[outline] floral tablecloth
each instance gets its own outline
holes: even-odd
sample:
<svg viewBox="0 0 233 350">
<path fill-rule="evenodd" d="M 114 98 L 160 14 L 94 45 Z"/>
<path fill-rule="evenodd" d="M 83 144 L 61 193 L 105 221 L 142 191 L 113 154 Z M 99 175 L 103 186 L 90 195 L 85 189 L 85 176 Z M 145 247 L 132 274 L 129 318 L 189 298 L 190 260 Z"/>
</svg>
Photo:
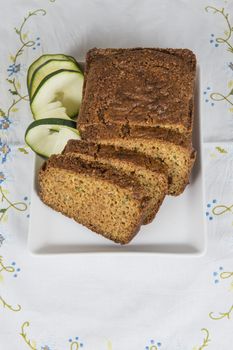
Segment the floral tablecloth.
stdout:
<svg viewBox="0 0 233 350">
<path fill-rule="evenodd" d="M 164 0 L 118 0 L 1 0 L 0 23 L 0 233 L 0 350 L 62 350 L 76 350 L 82 347 L 88 350 L 144 350 L 202 350 L 233 349 L 233 137 L 233 1 L 211 0 L 176 0 L 172 1 Z M 32 256 L 27 248 L 27 235 L 30 216 L 30 189 L 32 178 L 32 153 L 24 142 L 24 132 L 31 119 L 25 79 L 28 65 L 43 53 L 67 53 L 83 60 L 87 50 L 93 46 L 102 47 L 150 46 L 155 47 L 188 47 L 197 54 L 200 71 L 201 114 L 203 129 L 206 201 L 205 212 L 208 231 L 207 253 L 203 257 L 177 258 L 162 256 L 126 256 L 108 255 Z"/>
</svg>

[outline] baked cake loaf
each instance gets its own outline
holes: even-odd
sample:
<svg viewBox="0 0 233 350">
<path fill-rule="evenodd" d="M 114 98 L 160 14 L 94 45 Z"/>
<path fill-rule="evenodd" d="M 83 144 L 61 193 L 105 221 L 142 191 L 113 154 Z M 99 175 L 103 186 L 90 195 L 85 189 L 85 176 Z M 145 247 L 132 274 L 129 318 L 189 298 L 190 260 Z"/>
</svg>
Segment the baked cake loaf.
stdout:
<svg viewBox="0 0 233 350">
<path fill-rule="evenodd" d="M 124 172 L 128 175 L 134 176 L 144 188 L 147 194 L 151 199 L 148 208 L 148 212 L 144 221 L 144 225 L 150 223 L 154 218 L 160 207 L 167 192 L 168 188 L 167 167 L 159 160 L 148 157 L 136 152 L 124 149 L 121 147 L 116 147 L 109 145 L 98 145 L 92 142 L 88 142 L 79 140 L 69 140 L 63 152 L 65 154 L 74 154 L 85 160 L 92 161 L 98 161 L 98 163 L 112 165 L 117 171 L 119 170 Z"/>
<path fill-rule="evenodd" d="M 135 235 L 138 231 L 147 211 L 149 200 L 142 186 L 133 177 L 119 171 L 116 172 L 112 167 L 94 162 L 85 161 L 77 156 L 71 156 L 67 155 L 53 155 L 43 165 L 39 173 L 39 194 L 43 202 L 52 208 L 64 214 L 89 228 L 90 229 L 118 243 L 125 244 L 129 242 Z"/>
<path fill-rule="evenodd" d="M 104 123 L 118 123 L 126 125 L 157 126 L 174 130 L 187 134 L 191 134 L 193 119 L 193 106 L 194 86 L 196 71 L 196 58 L 192 51 L 185 49 L 167 49 L 145 48 L 123 49 L 98 49 L 94 48 L 87 53 L 86 62 L 85 78 L 82 104 L 78 121 L 80 130 L 87 124 Z"/>
</svg>

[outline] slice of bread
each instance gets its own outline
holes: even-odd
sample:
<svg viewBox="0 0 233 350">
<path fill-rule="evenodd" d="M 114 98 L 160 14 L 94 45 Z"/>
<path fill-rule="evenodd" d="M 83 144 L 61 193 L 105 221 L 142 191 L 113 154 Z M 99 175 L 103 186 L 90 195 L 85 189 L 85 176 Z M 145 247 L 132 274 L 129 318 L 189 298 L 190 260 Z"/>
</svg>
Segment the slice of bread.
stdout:
<svg viewBox="0 0 233 350">
<path fill-rule="evenodd" d="M 102 164 L 107 164 L 112 166 L 117 170 L 124 171 L 127 175 L 134 176 L 145 189 L 145 191 L 151 199 L 148 207 L 148 211 L 143 224 L 149 224 L 154 218 L 167 193 L 168 188 L 167 167 L 159 160 L 148 157 L 146 157 L 140 153 L 124 149 L 121 147 L 116 147 L 109 145 L 98 145 L 92 142 L 88 142 L 79 140 L 69 140 L 63 152 L 65 154 L 72 154 L 77 155 L 82 159 L 95 162 L 96 160 Z"/>
<path fill-rule="evenodd" d="M 94 162 L 84 161 L 79 156 L 59 155 L 53 155 L 43 165 L 39 173 L 39 194 L 43 202 L 52 208 L 66 215 L 92 230 L 118 243 L 125 244 L 129 242 L 136 234 L 139 230 L 140 226 L 144 219 L 149 204 L 149 200 L 143 188 L 133 177 L 119 171 L 116 172 L 112 167 Z"/>
<path fill-rule="evenodd" d="M 141 153 L 149 157 L 160 159 L 168 166 L 168 179 L 169 183 L 168 194 L 177 196 L 183 192 L 189 181 L 190 174 L 194 163 L 196 154 L 191 145 L 190 136 L 187 137 L 177 132 L 162 128 L 132 127 L 128 126 L 127 128 L 110 124 L 106 125 L 102 124 L 93 124 L 82 129 L 81 134 L 82 138 L 86 140 L 92 140 L 99 144 L 112 145 Z"/>
<path fill-rule="evenodd" d="M 193 105 L 194 87 L 196 71 L 196 59 L 194 53 L 187 49 L 168 49 L 146 48 L 122 49 L 100 49 L 94 48 L 87 53 L 86 61 L 85 78 L 83 93 L 83 100 L 78 121 L 80 130 L 83 125 L 98 123 L 113 123 L 126 125 L 157 126 L 174 130 L 187 134 L 192 132 L 193 116 Z"/>
</svg>

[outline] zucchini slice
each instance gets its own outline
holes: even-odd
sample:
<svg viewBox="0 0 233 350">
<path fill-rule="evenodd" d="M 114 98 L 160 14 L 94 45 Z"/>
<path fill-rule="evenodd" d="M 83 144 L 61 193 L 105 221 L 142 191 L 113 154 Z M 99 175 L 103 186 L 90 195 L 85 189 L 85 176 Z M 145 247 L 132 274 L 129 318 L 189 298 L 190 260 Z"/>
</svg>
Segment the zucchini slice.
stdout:
<svg viewBox="0 0 233 350">
<path fill-rule="evenodd" d="M 31 64 L 28 70 L 27 79 L 27 87 L 29 87 L 30 86 L 31 78 L 35 70 L 41 65 L 47 61 L 51 59 L 55 59 L 70 60 L 76 63 L 76 61 L 72 56 L 68 56 L 63 54 L 47 54 L 40 56 L 38 59 Z"/>
<path fill-rule="evenodd" d="M 46 105 L 47 106 L 42 106 L 39 111 L 39 113 L 49 111 L 62 107 L 62 103 L 59 101 L 54 101 L 56 102 L 52 102 Z"/>
<path fill-rule="evenodd" d="M 28 87 L 28 91 L 30 98 L 32 98 L 37 88 L 43 79 L 48 75 L 52 73 L 61 69 L 64 69 L 78 71 L 80 72 L 80 69 L 76 63 L 70 60 L 56 59 L 52 59 L 45 62 L 35 69 L 31 77 L 31 79 Z"/>
<path fill-rule="evenodd" d="M 55 118 L 71 120 L 66 113 L 66 109 L 64 107 L 61 107 L 46 111 L 40 111 L 36 114 L 35 118 L 36 120 L 48 118 Z"/>
<path fill-rule="evenodd" d="M 25 134 L 25 140 L 28 145 L 33 151 L 42 156 L 47 157 L 51 156 L 53 154 L 57 154 L 61 153 L 69 139 L 81 139 L 78 131 L 76 128 L 76 124 L 74 121 L 61 119 L 51 118 L 46 119 L 38 120 L 32 122 L 28 127 Z"/>
<path fill-rule="evenodd" d="M 61 102 L 63 107 L 65 107 L 67 115 L 72 118 L 77 116 L 81 103 L 82 96 L 83 80 L 84 78 L 82 73 L 78 71 L 68 70 L 64 70 L 62 69 L 52 73 L 45 77 L 41 82 L 37 88 L 32 98 L 31 103 L 31 109 L 35 119 L 37 114 L 42 108 L 46 108 L 47 105 L 52 102 L 59 101 Z"/>
</svg>

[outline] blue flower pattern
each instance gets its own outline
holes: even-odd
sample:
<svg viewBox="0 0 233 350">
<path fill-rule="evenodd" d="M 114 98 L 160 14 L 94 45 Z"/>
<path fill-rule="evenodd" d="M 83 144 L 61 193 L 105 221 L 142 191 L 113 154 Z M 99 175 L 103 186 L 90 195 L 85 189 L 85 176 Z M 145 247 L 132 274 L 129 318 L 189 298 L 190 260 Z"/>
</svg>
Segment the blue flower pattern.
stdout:
<svg viewBox="0 0 233 350">
<path fill-rule="evenodd" d="M 9 77 L 11 77 L 17 75 L 17 73 L 21 72 L 20 71 L 20 69 L 21 65 L 19 64 L 14 64 L 16 63 L 9 65 L 8 70 L 7 68 L 8 76 Z"/>
<path fill-rule="evenodd" d="M 0 186 L 6 179 L 5 174 L 1 171 L 0 172 Z"/>
<path fill-rule="evenodd" d="M 210 201 L 207 205 L 207 209 L 205 213 L 205 214 L 209 221 L 212 221 L 213 219 L 211 208 L 213 205 L 214 204 L 218 203 L 217 202 L 216 198 L 215 200 L 214 198 L 211 203 Z"/>
<path fill-rule="evenodd" d="M 209 86 L 207 86 L 203 93 L 204 97 L 205 103 L 211 103 L 209 104 L 213 107 L 215 105 L 214 102 L 211 102 L 211 97 L 209 96 L 211 91 L 211 87 Z"/>
<path fill-rule="evenodd" d="M 145 350 L 157 350 L 161 349 L 162 350 L 161 345 L 162 347 L 162 343 L 160 342 L 155 342 L 154 339 L 151 339 L 150 341 L 150 345 L 147 345 L 145 348 Z"/>
<path fill-rule="evenodd" d="M 219 277 L 220 279 L 220 275 L 223 270 L 223 267 L 221 266 L 218 268 L 219 269 L 213 272 L 214 283 L 217 284 L 220 282 Z"/>
<path fill-rule="evenodd" d="M 210 37 L 210 41 L 209 39 L 210 44 L 214 46 L 215 48 L 219 47 L 219 46 L 218 42 L 217 42 L 214 34 L 212 33 Z"/>
<path fill-rule="evenodd" d="M 10 125 L 12 124 L 12 120 L 7 116 L 2 116 L 2 119 L 0 119 L 0 130 L 5 130 L 9 129 Z"/>
<path fill-rule="evenodd" d="M 11 150 L 10 146 L 7 143 L 3 142 L 0 138 L 0 161 L 2 164 L 6 162 L 7 160 L 8 155 L 10 154 Z"/>
</svg>

